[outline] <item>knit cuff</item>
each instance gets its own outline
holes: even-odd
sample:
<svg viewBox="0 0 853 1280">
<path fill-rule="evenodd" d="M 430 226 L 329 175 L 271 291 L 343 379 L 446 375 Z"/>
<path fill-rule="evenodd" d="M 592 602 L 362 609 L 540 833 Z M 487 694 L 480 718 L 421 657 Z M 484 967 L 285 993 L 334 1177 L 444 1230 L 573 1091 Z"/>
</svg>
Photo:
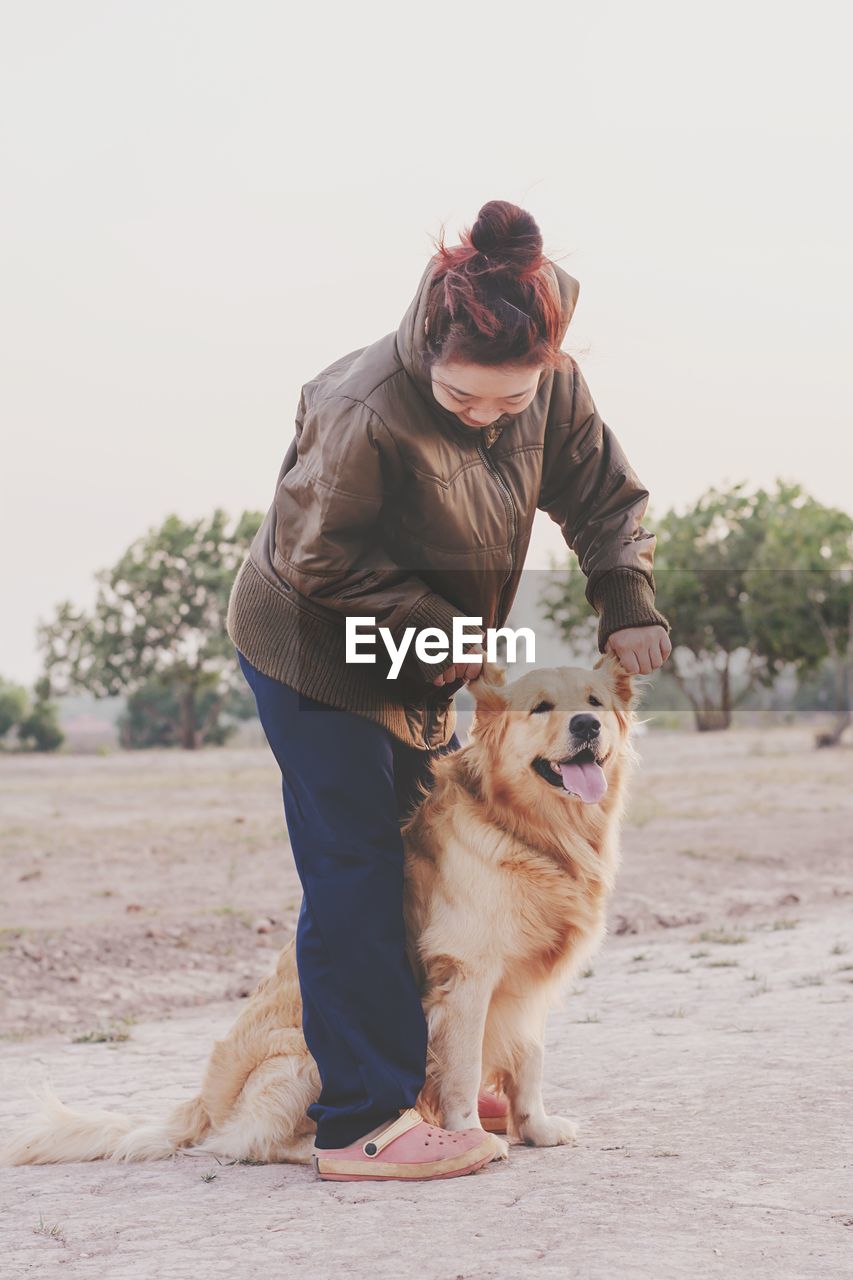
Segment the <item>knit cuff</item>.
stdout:
<svg viewBox="0 0 853 1280">
<path fill-rule="evenodd" d="M 610 571 L 603 576 L 595 588 L 594 605 L 599 614 L 598 641 L 599 651 L 603 653 L 610 635 L 616 631 L 628 628 L 660 625 L 669 632 L 670 626 L 668 621 L 655 607 L 655 594 L 653 585 L 641 571 L 628 568 L 618 568 Z"/>
<path fill-rule="evenodd" d="M 451 646 L 451 650 L 446 659 L 435 663 L 422 662 L 415 652 L 414 640 L 401 669 L 408 672 L 413 678 L 418 678 L 430 684 L 449 667 L 454 665 L 452 653 L 452 627 L 454 618 L 470 616 L 453 606 L 439 594 L 433 592 L 421 598 L 414 607 L 406 619 L 404 630 L 410 626 L 414 626 L 417 633 L 428 627 L 437 627 L 446 635 Z M 443 692 L 453 689 L 453 685 L 435 687 Z M 463 682 L 457 681 L 456 688 Z"/>
</svg>

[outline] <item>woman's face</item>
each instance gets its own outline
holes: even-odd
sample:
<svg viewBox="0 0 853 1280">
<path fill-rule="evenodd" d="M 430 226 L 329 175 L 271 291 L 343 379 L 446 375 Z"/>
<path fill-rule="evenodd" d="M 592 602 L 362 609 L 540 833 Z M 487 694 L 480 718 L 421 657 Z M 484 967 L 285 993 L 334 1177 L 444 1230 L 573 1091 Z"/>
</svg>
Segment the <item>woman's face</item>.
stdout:
<svg viewBox="0 0 853 1280">
<path fill-rule="evenodd" d="M 504 414 L 518 414 L 528 407 L 535 395 L 543 366 L 536 367 L 515 365 L 487 366 L 449 362 L 434 364 L 431 371 L 432 389 L 435 399 L 445 408 L 456 414 L 464 424 L 473 430 L 483 430 Z"/>
</svg>

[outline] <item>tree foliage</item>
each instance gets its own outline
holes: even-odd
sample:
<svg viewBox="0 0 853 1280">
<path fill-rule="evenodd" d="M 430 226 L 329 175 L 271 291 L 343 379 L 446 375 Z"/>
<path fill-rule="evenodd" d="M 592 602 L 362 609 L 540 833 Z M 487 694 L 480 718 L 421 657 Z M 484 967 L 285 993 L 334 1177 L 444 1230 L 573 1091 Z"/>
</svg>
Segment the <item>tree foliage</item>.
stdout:
<svg viewBox="0 0 853 1280">
<path fill-rule="evenodd" d="M 178 695 L 172 684 L 154 676 L 129 696 L 117 723 L 120 745 L 126 749 L 180 746 L 180 704 Z M 252 717 L 257 712 L 251 689 L 237 686 L 220 693 L 213 687 L 200 691 L 197 702 L 198 739 L 201 745 L 225 745 L 237 730 L 238 722 Z"/>
<path fill-rule="evenodd" d="M 762 490 L 750 494 L 743 483 L 724 491 L 711 487 L 693 507 L 682 513 L 671 511 L 654 527 L 658 537 L 655 564 L 658 606 L 669 619 L 674 632 L 671 672 L 692 706 L 697 727 L 702 731 L 729 727 L 733 708 L 743 699 L 763 672 L 766 659 L 754 646 L 746 613 L 746 575 L 763 541 L 766 522 L 775 498 Z"/>
<path fill-rule="evenodd" d="M 764 656 L 772 672 L 792 663 L 800 673 L 809 672 L 828 660 L 833 672 L 835 725 L 831 733 L 820 737 L 820 746 L 837 742 L 850 721 L 850 692 L 853 687 L 853 521 L 846 512 L 821 504 L 794 485 L 783 489 L 768 518 L 764 539 L 746 576 L 746 617 L 753 642 Z"/>
<path fill-rule="evenodd" d="M 566 644 L 571 658 L 580 661 L 585 654 L 596 649 L 597 619 L 585 596 L 586 581 L 574 553 L 568 552 L 565 565 L 553 563 L 551 569 L 544 577 L 544 586 L 538 601 L 543 617 L 552 622 Z"/>
<path fill-rule="evenodd" d="M 66 600 L 57 607 L 55 619 L 38 627 L 38 644 L 44 654 L 45 669 L 56 692 L 85 690 L 98 697 L 137 693 L 152 679 L 171 689 L 178 703 L 179 741 L 185 749 L 201 745 L 199 708 L 202 698 L 224 699 L 242 679 L 224 623 L 231 586 L 249 545 L 262 520 L 262 512 L 244 512 L 231 530 L 224 510 L 217 508 L 209 518 L 187 523 L 172 514 L 129 547 L 113 567 L 96 573 L 98 588 L 94 609 L 87 613 Z"/>
<path fill-rule="evenodd" d="M 659 521 L 650 521 L 658 536 L 655 564 L 658 606 L 671 622 L 674 651 L 667 669 L 690 701 L 698 729 L 723 729 L 731 723 L 732 710 L 760 682 L 771 681 L 786 664 L 794 664 L 802 674 L 829 659 L 836 673 L 836 740 L 850 718 L 844 709 L 849 703 L 853 682 L 853 522 L 844 511 L 823 506 L 796 485 L 778 481 L 774 489 L 751 491 L 742 483 L 725 490 L 710 488 L 695 505 L 682 512 L 670 511 Z M 592 614 L 584 595 L 585 581 L 575 563 L 552 575 L 542 603 L 545 615 L 555 622 L 568 642 L 588 641 Z"/>
<path fill-rule="evenodd" d="M 29 702 L 29 698 L 26 688 L 22 685 L 0 678 L 0 739 L 4 738 L 9 732 L 26 714 Z"/>
<path fill-rule="evenodd" d="M 25 687 L 0 679 L 0 740 L 4 739 L 15 726 L 21 749 L 40 752 L 54 751 L 61 745 L 65 737 L 59 725 L 57 706 L 50 699 L 51 690 L 49 680 L 43 676 L 35 683 L 32 701 Z M 7 747 L 7 743 L 0 742 L 0 746 Z"/>
</svg>

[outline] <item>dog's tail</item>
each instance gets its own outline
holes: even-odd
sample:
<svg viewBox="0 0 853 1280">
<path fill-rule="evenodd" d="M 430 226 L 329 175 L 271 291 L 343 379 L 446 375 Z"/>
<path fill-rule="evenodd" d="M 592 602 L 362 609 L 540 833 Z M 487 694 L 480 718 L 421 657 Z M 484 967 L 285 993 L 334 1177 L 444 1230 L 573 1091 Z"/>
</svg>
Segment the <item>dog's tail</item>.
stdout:
<svg viewBox="0 0 853 1280">
<path fill-rule="evenodd" d="M 102 1110 L 75 1111 L 64 1104 L 46 1082 L 37 1090 L 30 1091 L 37 1103 L 37 1109 L 14 1138 L 0 1146 L 0 1165 L 13 1165 L 82 1162 L 104 1159 L 138 1161 L 164 1159 L 179 1149 L 196 1143 L 206 1135 L 210 1127 L 210 1120 L 200 1097 L 181 1103 L 163 1120 L 135 1120 L 119 1113 Z"/>
</svg>

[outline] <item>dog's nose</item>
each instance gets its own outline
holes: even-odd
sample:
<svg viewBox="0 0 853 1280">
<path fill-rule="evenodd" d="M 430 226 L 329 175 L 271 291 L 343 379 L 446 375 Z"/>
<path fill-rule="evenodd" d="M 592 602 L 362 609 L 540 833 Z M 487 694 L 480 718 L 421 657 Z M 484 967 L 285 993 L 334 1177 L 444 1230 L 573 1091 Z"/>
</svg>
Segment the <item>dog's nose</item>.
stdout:
<svg viewBox="0 0 853 1280">
<path fill-rule="evenodd" d="M 579 714 L 571 718 L 569 727 L 572 734 L 577 737 L 591 739 L 599 735 L 601 724 L 597 717 L 591 714 Z"/>
</svg>

